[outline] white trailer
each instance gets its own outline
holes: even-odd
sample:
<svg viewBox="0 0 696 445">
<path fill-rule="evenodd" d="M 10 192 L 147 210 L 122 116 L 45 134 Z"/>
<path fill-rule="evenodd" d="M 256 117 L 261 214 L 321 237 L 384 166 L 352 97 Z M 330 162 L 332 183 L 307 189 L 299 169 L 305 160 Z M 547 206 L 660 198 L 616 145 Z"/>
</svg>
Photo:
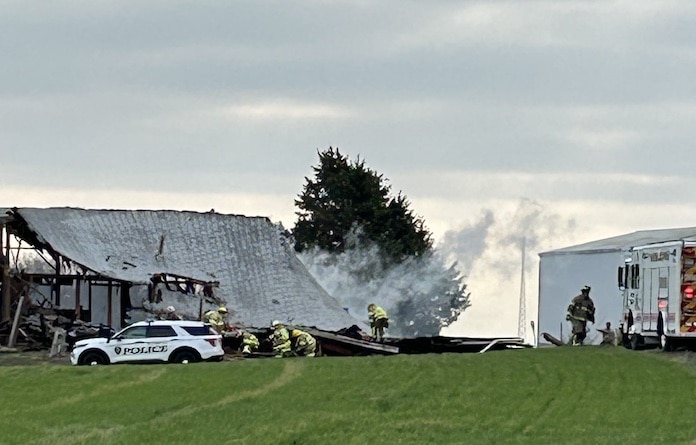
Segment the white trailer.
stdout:
<svg viewBox="0 0 696 445">
<path fill-rule="evenodd" d="M 624 346 L 635 349 L 650 346 L 658 346 L 665 350 L 670 350 L 679 345 L 696 344 L 696 240 L 680 240 L 633 247 L 625 252 L 625 264 L 618 269 L 618 284 L 623 294 L 623 322 Z"/>
<path fill-rule="evenodd" d="M 539 336 L 539 343 L 544 343 L 543 333 L 547 333 L 565 342 L 569 339 L 571 325 L 565 319 L 566 311 L 572 297 L 578 294 L 583 285 L 590 285 L 592 289 L 590 296 L 594 301 L 596 309 L 596 323 L 588 326 L 590 330 L 584 344 L 600 344 L 602 336 L 596 329 L 605 327 L 606 322 L 610 322 L 613 329 L 623 321 L 626 330 L 624 305 L 621 300 L 626 290 L 617 288 L 616 270 L 625 264 L 625 259 L 636 246 L 645 246 L 668 242 L 680 242 L 684 240 L 696 240 L 696 227 L 679 228 L 644 230 L 540 253 L 539 274 L 538 314 L 536 319 Z M 647 342 L 658 339 L 656 335 Z"/>
</svg>

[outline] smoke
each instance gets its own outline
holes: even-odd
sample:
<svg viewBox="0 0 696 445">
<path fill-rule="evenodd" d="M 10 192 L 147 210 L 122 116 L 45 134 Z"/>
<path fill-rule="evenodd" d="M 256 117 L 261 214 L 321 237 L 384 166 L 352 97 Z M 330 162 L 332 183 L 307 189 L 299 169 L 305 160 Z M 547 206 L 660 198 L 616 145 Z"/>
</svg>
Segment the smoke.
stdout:
<svg viewBox="0 0 696 445">
<path fill-rule="evenodd" d="M 416 257 L 407 258 L 402 264 L 386 265 L 376 245 L 357 241 L 356 233 L 351 233 L 346 243 L 355 247 L 337 255 L 316 248 L 297 255 L 318 282 L 333 296 L 339 300 L 353 316 L 367 323 L 367 305 L 374 302 L 388 311 L 391 318 L 389 332 L 391 336 L 437 335 L 441 327 L 438 316 L 453 317 L 448 306 L 452 299 L 461 298 L 458 302 L 465 307 L 469 304 L 463 290 L 467 287 L 458 283 L 462 277 L 454 264 L 447 265 L 444 257 L 437 252 Z M 408 312 L 408 319 L 394 319 L 397 313 L 406 316 L 403 312 Z"/>
<path fill-rule="evenodd" d="M 407 300 L 418 306 L 415 310 L 425 312 L 432 311 L 432 305 L 442 307 L 442 301 L 433 301 L 418 296 L 442 294 L 442 283 L 460 279 L 465 285 L 468 299 L 463 306 L 469 306 L 453 324 L 441 331 L 445 335 L 461 335 L 475 337 L 516 336 L 518 332 L 522 247 L 524 243 L 526 290 L 538 289 L 538 253 L 572 238 L 576 223 L 574 219 L 562 217 L 533 200 L 521 199 L 504 208 L 482 209 L 477 217 L 469 223 L 446 232 L 431 255 L 413 258 L 399 265 L 385 269 L 378 247 L 362 245 L 352 238 L 347 242 L 357 246 L 338 255 L 315 249 L 297 255 L 321 285 L 344 305 L 354 317 L 367 321 L 367 305 L 373 302 L 385 308 L 391 315 L 395 313 L 398 303 Z M 536 309 L 535 303 L 526 303 L 527 318 L 532 319 Z M 410 334 L 396 329 L 392 325 L 389 334 L 398 336 Z M 436 328 L 435 332 L 420 332 L 421 336 L 438 334 Z M 535 298 L 530 295 L 526 301 L 535 302 Z M 407 326 L 415 320 L 404 320 Z"/>
<path fill-rule="evenodd" d="M 438 246 L 438 250 L 450 260 L 459 264 L 464 271 L 470 271 L 476 259 L 480 257 L 486 249 L 486 243 L 489 231 L 495 222 L 494 213 L 490 210 L 483 210 L 480 218 L 468 227 L 462 227 L 457 230 L 447 231 Z"/>
<path fill-rule="evenodd" d="M 535 201 L 528 199 L 520 199 L 511 206 L 504 208 L 482 210 L 481 216 L 470 223 L 446 232 L 437 248 L 451 261 L 456 261 L 466 266 L 463 270 L 467 273 L 472 307 L 466 311 L 459 321 L 446 330 L 449 335 L 486 336 L 517 335 L 520 294 L 522 250 L 524 244 L 525 290 L 538 290 L 538 254 L 572 238 L 577 223 L 574 219 L 562 217 Z M 525 306 L 528 320 L 537 311 L 535 298 L 527 296 Z"/>
</svg>

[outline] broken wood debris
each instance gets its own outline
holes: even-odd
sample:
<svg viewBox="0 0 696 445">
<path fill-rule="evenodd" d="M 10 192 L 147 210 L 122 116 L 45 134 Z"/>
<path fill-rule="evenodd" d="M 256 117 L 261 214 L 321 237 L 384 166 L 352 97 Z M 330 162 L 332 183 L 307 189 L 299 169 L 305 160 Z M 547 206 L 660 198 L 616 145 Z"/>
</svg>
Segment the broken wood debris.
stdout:
<svg viewBox="0 0 696 445">
<path fill-rule="evenodd" d="M 22 296 L 16 307 L 12 323 L 4 322 L 0 323 L 0 344 L 5 352 L 49 350 L 49 358 L 65 355 L 76 341 L 80 339 L 107 335 L 112 331 L 101 326 L 93 326 L 88 323 L 78 319 L 71 319 L 61 314 L 56 310 L 28 304 L 23 304 Z"/>
</svg>

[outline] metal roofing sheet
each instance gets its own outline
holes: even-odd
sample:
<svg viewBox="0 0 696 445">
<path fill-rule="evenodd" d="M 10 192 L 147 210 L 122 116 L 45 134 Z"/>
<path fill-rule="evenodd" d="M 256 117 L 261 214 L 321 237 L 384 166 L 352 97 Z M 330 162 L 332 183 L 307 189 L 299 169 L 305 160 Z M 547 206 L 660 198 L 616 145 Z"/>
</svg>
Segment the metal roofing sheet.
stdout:
<svg viewBox="0 0 696 445">
<path fill-rule="evenodd" d="M 71 208 L 21 208 L 16 211 L 38 237 L 63 256 L 108 277 L 138 283 L 146 283 L 153 274 L 163 273 L 192 278 L 203 281 L 219 281 L 219 287 L 215 292 L 235 313 L 235 318 L 250 326 L 267 326 L 272 319 L 329 330 L 337 330 L 361 323 L 349 315 L 335 298 L 331 297 L 315 280 L 296 256 L 288 240 L 282 235 L 280 227 L 261 217 L 161 210 L 90 210 Z M 163 238 L 161 255 L 160 242 Z"/>
<path fill-rule="evenodd" d="M 696 227 L 644 230 L 576 245 L 544 252 L 540 253 L 539 256 L 581 253 L 589 253 L 618 251 L 627 250 L 636 246 L 672 241 L 687 240 L 696 238 Z"/>
</svg>

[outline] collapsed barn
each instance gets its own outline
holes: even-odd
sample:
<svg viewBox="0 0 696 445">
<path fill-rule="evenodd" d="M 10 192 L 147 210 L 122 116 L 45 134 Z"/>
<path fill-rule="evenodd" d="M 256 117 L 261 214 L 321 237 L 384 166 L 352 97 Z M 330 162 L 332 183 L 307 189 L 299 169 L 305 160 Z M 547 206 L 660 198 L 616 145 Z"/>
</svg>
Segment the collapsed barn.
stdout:
<svg viewBox="0 0 696 445">
<path fill-rule="evenodd" d="M 519 338 L 474 339 L 441 337 L 391 340 L 384 344 L 366 341 L 367 325 L 354 317 L 320 286 L 297 257 L 285 229 L 263 217 L 165 210 L 91 210 L 61 207 L 0 209 L 0 353 L 7 346 L 14 346 L 15 340 L 23 341 L 26 349 L 56 348 L 60 332 L 67 333 L 67 344 L 85 336 L 106 336 L 130 323 L 163 315 L 167 306 L 173 306 L 183 318 L 200 320 L 207 310 L 226 305 L 230 311 L 228 321 L 231 325 L 245 328 L 263 337 L 273 319 L 308 330 L 318 339 L 323 355 L 356 355 L 408 353 L 477 352 L 520 347 L 524 342 Z"/>
<path fill-rule="evenodd" d="M 283 228 L 264 217 L 163 210 L 88 210 L 76 208 L 13 208 L 4 210 L 0 216 L 0 251 L 2 255 L 2 304 L 0 308 L 0 344 L 7 343 L 12 315 L 19 312 L 46 336 L 47 325 L 83 324 L 93 328 L 106 327 L 117 330 L 129 323 L 156 316 L 171 304 L 187 319 L 200 319 L 205 311 L 223 304 L 230 309 L 229 323 L 259 329 L 269 326 L 272 320 L 277 319 L 291 325 L 311 328 L 320 332 L 338 333 L 355 326 L 365 328 L 364 324 L 353 317 L 319 285 L 296 256 Z M 367 344 L 367 348 L 378 352 L 395 350 L 384 346 Z M 20 336 L 32 337 L 20 329 Z"/>
</svg>

